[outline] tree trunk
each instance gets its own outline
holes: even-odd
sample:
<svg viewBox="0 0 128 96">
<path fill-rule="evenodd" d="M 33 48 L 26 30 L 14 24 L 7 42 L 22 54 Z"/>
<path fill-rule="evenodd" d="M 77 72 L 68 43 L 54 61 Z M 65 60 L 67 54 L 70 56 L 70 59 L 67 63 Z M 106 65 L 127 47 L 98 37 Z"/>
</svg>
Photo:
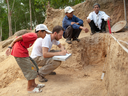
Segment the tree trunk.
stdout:
<svg viewBox="0 0 128 96">
<path fill-rule="evenodd" d="M 2 24 L 1 22 L 0 29 L 0 41 L 2 41 Z"/>
<path fill-rule="evenodd" d="M 16 31 L 16 20 L 15 22 L 15 33 Z"/>
<path fill-rule="evenodd" d="M 34 16 L 36 21 L 34 25 L 34 27 L 37 23 L 38 25 L 38 22 L 36 14 L 34 10 L 35 10 L 34 5 L 32 5 L 33 7 Z"/>
<path fill-rule="evenodd" d="M 128 27 L 127 24 L 127 19 L 126 8 L 126 4 L 125 0 L 123 0 L 124 4 L 124 16 L 126 23 L 125 29 L 126 28 Z"/>
<path fill-rule="evenodd" d="M 7 0 L 8 13 L 8 17 L 9 27 L 9 37 L 12 36 L 12 31 L 11 18 L 11 14 L 9 5 L 9 1 Z"/>
<path fill-rule="evenodd" d="M 30 30 L 32 30 L 32 18 L 31 7 L 31 0 L 29 0 L 29 4 L 30 10 Z"/>
</svg>

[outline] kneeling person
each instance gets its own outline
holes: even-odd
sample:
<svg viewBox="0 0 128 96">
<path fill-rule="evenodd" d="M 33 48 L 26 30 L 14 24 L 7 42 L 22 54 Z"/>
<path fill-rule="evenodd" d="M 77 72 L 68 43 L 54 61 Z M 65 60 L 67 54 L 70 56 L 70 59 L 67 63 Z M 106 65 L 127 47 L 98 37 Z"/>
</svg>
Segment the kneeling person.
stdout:
<svg viewBox="0 0 128 96">
<path fill-rule="evenodd" d="M 39 74 L 38 78 L 40 82 L 47 82 L 47 79 L 45 78 L 44 77 L 49 74 L 56 74 L 56 73 L 52 71 L 55 70 L 61 63 L 61 61 L 52 60 L 52 57 L 58 55 L 66 55 L 66 51 L 67 52 L 64 47 L 63 47 L 59 41 L 59 39 L 61 39 L 62 38 L 64 29 L 60 26 L 55 26 L 53 29 L 52 34 L 47 34 L 45 38 L 44 39 L 40 38 L 39 38 L 36 40 L 34 45 L 33 48 L 31 55 L 31 56 L 36 62 L 38 66 L 42 66 L 39 70 Z M 58 46 L 61 50 L 62 51 L 56 50 L 50 50 L 53 44 Z"/>
</svg>

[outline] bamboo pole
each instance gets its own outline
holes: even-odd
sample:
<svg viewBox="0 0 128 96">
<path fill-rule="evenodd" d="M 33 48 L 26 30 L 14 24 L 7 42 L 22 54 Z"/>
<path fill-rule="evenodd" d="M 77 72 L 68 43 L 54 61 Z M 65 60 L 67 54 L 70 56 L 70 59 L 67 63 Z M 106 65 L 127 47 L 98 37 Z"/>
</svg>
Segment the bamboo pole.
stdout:
<svg viewBox="0 0 128 96">
<path fill-rule="evenodd" d="M 126 8 L 126 4 L 125 0 L 123 0 L 124 2 L 124 15 L 126 23 L 125 29 L 126 28 L 128 28 L 127 23 L 127 19 Z"/>
</svg>

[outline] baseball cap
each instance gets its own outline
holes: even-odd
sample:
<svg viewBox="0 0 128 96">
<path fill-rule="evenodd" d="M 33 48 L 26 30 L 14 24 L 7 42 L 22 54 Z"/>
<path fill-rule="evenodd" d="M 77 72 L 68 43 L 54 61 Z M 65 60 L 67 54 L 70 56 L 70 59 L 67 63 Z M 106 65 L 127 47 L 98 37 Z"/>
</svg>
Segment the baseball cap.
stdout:
<svg viewBox="0 0 128 96">
<path fill-rule="evenodd" d="M 74 11 L 75 10 L 71 8 L 73 7 L 68 6 L 64 9 L 65 13 L 70 13 Z"/>
<path fill-rule="evenodd" d="M 43 30 L 44 30 L 48 33 L 52 33 L 52 32 L 48 30 L 47 26 L 43 24 L 40 24 L 36 26 L 36 31 Z"/>
</svg>

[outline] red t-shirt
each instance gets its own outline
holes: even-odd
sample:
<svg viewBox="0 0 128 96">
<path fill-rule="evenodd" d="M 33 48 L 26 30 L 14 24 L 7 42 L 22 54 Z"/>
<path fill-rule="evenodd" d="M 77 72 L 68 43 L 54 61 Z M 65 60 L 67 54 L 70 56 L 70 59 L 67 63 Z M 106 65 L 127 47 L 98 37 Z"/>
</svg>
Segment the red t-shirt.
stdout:
<svg viewBox="0 0 128 96">
<path fill-rule="evenodd" d="M 12 50 L 11 55 L 13 55 L 15 57 L 29 57 L 29 54 L 27 48 L 31 47 L 36 39 L 37 39 L 37 34 L 35 33 L 27 33 L 23 35 L 22 36 L 23 40 L 21 41 L 16 42 L 13 47 Z"/>
</svg>

